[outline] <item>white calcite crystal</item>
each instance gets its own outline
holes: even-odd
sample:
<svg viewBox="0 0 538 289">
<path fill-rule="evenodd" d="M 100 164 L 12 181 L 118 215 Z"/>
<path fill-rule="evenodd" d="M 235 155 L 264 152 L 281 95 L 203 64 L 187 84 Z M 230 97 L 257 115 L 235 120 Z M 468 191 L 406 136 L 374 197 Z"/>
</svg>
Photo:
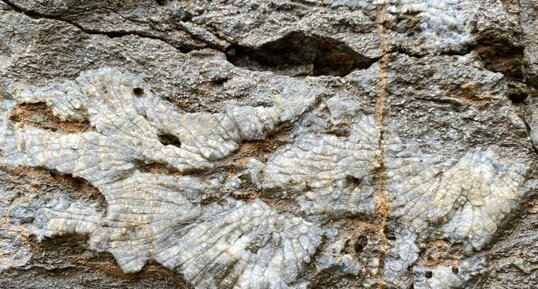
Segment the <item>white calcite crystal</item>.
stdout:
<svg viewBox="0 0 538 289">
<path fill-rule="evenodd" d="M 349 137 L 341 138 L 331 135 L 320 135 L 308 134 L 297 137 L 291 144 L 284 146 L 270 157 L 265 165 L 254 178 L 261 183 L 261 188 L 268 191 L 281 190 L 291 190 L 304 193 L 297 194 L 301 209 L 308 214 L 315 214 L 328 217 L 348 213 L 355 214 L 366 211 L 372 213 L 370 204 L 364 202 L 373 194 L 372 178 L 373 170 L 379 165 L 376 156 L 380 153 L 377 149 L 379 134 L 371 116 L 363 116 L 353 125 Z"/>
<path fill-rule="evenodd" d="M 224 205 L 202 206 L 204 200 L 216 196 L 223 183 L 220 177 L 204 178 L 143 172 L 146 164 L 160 164 L 182 173 L 204 170 L 213 167 L 214 161 L 224 158 L 234 151 L 242 141 L 263 139 L 283 122 L 290 121 L 302 114 L 315 99 L 291 99 L 289 104 L 270 107 L 232 107 L 221 113 L 183 113 L 152 93 L 150 88 L 138 77 L 110 68 L 85 72 L 75 80 L 38 88 L 12 88 L 18 102 L 44 102 L 63 120 L 89 121 L 94 130 L 68 134 L 9 123 L 7 115 L 14 102 L 2 102 L 3 129 L 0 146 L 4 155 L 3 162 L 7 164 L 42 167 L 85 179 L 98 189 L 106 198 L 106 212 L 98 212 L 97 205 L 63 198 L 55 200 L 40 210 L 38 225 L 34 233 L 41 238 L 70 233 L 89 235 L 91 248 L 111 252 L 125 272 L 139 272 L 149 259 L 154 259 L 171 269 L 177 270 L 199 288 L 261 288 L 288 288 L 314 253 L 320 242 L 321 232 L 318 227 L 297 217 L 281 214 L 259 200 L 252 203 L 237 202 L 227 198 L 223 198 Z M 159 134 L 173 135 L 181 140 L 181 147 L 160 143 Z"/>
<path fill-rule="evenodd" d="M 419 251 L 416 244 L 417 240 L 423 241 L 435 235 L 450 239 L 451 241 L 463 243 L 468 251 L 479 250 L 493 237 L 503 219 L 516 208 L 524 191 L 522 187 L 527 169 L 525 160 L 510 159 L 507 155 L 503 157 L 496 155 L 495 151 L 500 151 L 498 147 L 477 148 L 463 154 L 450 157 L 423 153 L 417 145 L 403 145 L 397 138 L 392 138 L 387 147 L 386 167 L 387 171 L 387 190 L 389 199 L 391 218 L 395 218 L 395 240 L 391 242 L 391 248 L 385 261 L 384 279 L 394 282 L 404 279 L 409 265 L 417 261 Z"/>
<path fill-rule="evenodd" d="M 53 200 L 44 206 L 37 214 L 37 229 L 34 233 L 41 239 L 52 236 L 73 233 L 84 235 L 88 235 L 101 228 L 101 215 L 98 211 L 98 207 L 96 203 L 91 203 L 81 200 L 73 200 L 70 198 L 63 196 Z"/>
<path fill-rule="evenodd" d="M 170 176 L 141 173 L 135 173 L 130 177 L 101 188 L 102 193 L 106 196 L 108 205 L 106 219 L 106 225 L 93 235 L 90 241 L 97 248 L 111 252 L 124 270 L 130 272 L 137 272 L 143 267 L 151 256 L 151 252 L 156 252 L 163 249 L 157 248 L 155 243 L 172 229 L 181 225 L 192 222 L 198 218 L 202 212 L 201 201 L 216 191 L 220 183 L 216 180 L 205 181 L 199 178 Z"/>
<path fill-rule="evenodd" d="M 239 142 L 262 139 L 274 130 L 281 123 L 292 120 L 305 111 L 316 99 L 312 96 L 308 98 L 288 99 L 286 105 L 276 98 L 277 105 L 268 108 L 260 107 L 232 107 L 221 113 L 182 113 L 168 102 L 156 96 L 142 79 L 112 68 L 104 68 L 99 70 L 85 72 L 74 81 L 55 83 L 47 87 L 29 88 L 11 87 L 18 101 L 28 103 L 45 102 L 59 118 L 66 120 L 87 120 L 96 130 L 79 134 L 64 135 L 27 127 L 21 128 L 16 138 L 17 152 L 13 151 L 13 139 L 7 138 L 2 144 L 7 152 L 12 152 L 6 158 L 7 162 L 36 166 L 43 166 L 84 178 L 92 182 L 107 182 L 115 178 L 121 178 L 124 171 L 132 170 L 137 162 L 165 164 L 181 172 L 211 168 L 213 161 L 224 158 L 237 149 Z M 159 143 L 159 135 L 173 135 L 181 141 L 181 147 Z M 12 133 L 8 127 L 4 134 Z"/>
<path fill-rule="evenodd" d="M 321 241 L 321 231 L 314 225 L 296 217 L 281 215 L 260 200 L 249 204 L 238 202 L 230 207 L 211 208 L 194 223 L 177 230 L 159 241 L 156 259 L 168 268 L 173 268 L 182 273 L 197 286 L 201 288 L 290 288 L 287 284 L 292 283 L 301 271 L 304 263 L 311 261 L 311 257 Z"/>
<path fill-rule="evenodd" d="M 400 145 L 392 145 L 389 150 L 386 161 L 387 167 L 387 189 L 389 193 L 392 216 L 405 225 L 400 230 L 420 235 L 428 231 L 431 224 L 444 224 L 442 229 L 445 234 L 454 240 L 463 241 L 478 250 L 491 238 L 501 220 L 516 206 L 522 192 L 521 186 L 524 181 L 524 175 L 527 168 L 524 162 L 514 162 L 496 155 L 493 148 L 477 148 L 458 157 L 450 158 L 421 153 L 419 149 L 410 150 L 410 145 L 403 152 Z"/>
<path fill-rule="evenodd" d="M 215 113 L 204 112 L 190 113 L 182 111 L 158 95 L 139 77 L 114 68 L 85 71 L 78 78 L 38 87 L 10 86 L 12 99 L 0 102 L 0 147 L 3 165 L 43 168 L 85 179 L 105 197 L 105 209 L 89 200 L 79 200 L 62 196 L 50 201 L 37 212 L 33 232 L 40 239 L 65 234 L 88 235 L 90 248 L 112 253 L 124 272 L 139 272 L 151 259 L 180 274 L 196 288 L 303 288 L 309 284 L 300 274 L 308 270 L 332 270 L 336 267 L 346 274 L 357 276 L 365 272 L 367 266 L 354 259 L 364 245 L 349 251 L 354 228 L 332 226 L 330 222 L 338 219 L 367 217 L 364 221 L 379 220 L 364 227 L 379 229 L 385 222 L 396 238 L 386 241 L 387 247 L 379 250 L 384 257 L 382 270 L 377 272 L 389 284 L 400 284 L 408 278 L 409 267 L 420 258 L 419 241 L 441 238 L 463 243 L 468 252 L 482 249 L 491 239 L 504 219 L 518 204 L 522 197 L 527 167 L 526 160 L 512 157 L 501 147 L 490 145 L 452 153 L 433 154 L 423 152 L 416 143 L 404 143 L 388 132 L 383 135 L 373 115 L 362 113 L 359 104 L 350 97 L 332 96 L 327 99 L 306 89 L 289 98 L 273 97 L 272 105 L 262 107 L 230 105 Z M 89 123 L 91 129 L 78 132 L 51 131 L 10 120 L 9 114 L 16 106 L 24 103 L 45 103 L 60 120 Z M 246 158 L 244 171 L 225 172 L 220 166 L 246 141 L 265 140 L 286 124 L 294 124 L 286 143 L 271 151 L 264 159 Z M 433 270 L 440 276 L 420 285 L 428 289 L 439 282 L 459 286 L 463 279 L 442 266 Z M 349 124 L 348 132 L 337 136 L 327 131 L 328 127 Z M 248 187 L 247 180 L 257 192 L 247 191 L 245 200 L 238 200 L 236 192 Z M 388 213 L 378 212 L 386 204 Z"/>
</svg>

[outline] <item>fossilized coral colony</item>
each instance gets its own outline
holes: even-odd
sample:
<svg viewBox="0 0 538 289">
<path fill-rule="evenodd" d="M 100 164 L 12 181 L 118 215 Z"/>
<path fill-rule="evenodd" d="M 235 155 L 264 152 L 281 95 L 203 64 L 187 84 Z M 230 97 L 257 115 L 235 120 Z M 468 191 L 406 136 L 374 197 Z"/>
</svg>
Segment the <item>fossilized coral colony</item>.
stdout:
<svg viewBox="0 0 538 289">
<path fill-rule="evenodd" d="M 444 1 L 446 4 L 369 4 L 362 9 L 382 9 L 386 19 L 375 19 L 371 36 L 389 41 L 399 30 L 389 25 L 392 18 L 412 11 L 420 20 L 421 43 L 417 48 L 404 41 L 396 50 L 386 43 L 380 53 L 364 56 L 354 51 L 365 43 L 350 48 L 344 42 L 306 32 L 292 32 L 258 46 L 238 45 L 217 54 L 189 53 L 183 61 L 197 67 L 205 66 L 192 59 L 213 59 L 227 76 L 210 81 L 212 86 L 224 85 L 230 96 L 247 90 L 254 98 L 221 100 L 213 109 L 186 111 L 164 90 L 145 80 L 143 72 L 103 62 L 91 69 L 82 69 L 73 77 L 52 77 L 35 84 L 28 81 L 6 81 L 0 108 L 0 163 L 5 167 L 40 169 L 84 180 L 102 195 L 105 201 L 59 193 L 33 203 L 32 220 L 19 228 L 41 241 L 64 235 L 88 236 L 86 247 L 93 251 L 110 252 L 125 273 L 136 273 L 154 261 L 180 275 L 195 288 L 312 288 L 325 285 L 334 288 L 380 287 L 451 288 L 475 284 L 488 266 L 488 257 L 483 253 L 535 188 L 536 156 L 525 124 L 510 99 L 515 79 L 509 75 L 489 70 L 488 63 L 471 49 L 478 44 L 471 19 L 458 17 L 458 11 L 474 11 L 467 1 Z M 451 247 L 453 256 L 429 262 L 426 254 L 436 244 Z M 354 64 L 343 70 L 325 65 L 341 60 Z M 195 72 L 187 70 L 182 75 L 187 83 Z M 188 84 L 204 92 L 203 81 Z M 327 273 L 337 276 L 326 284 L 322 280 Z M 10 213 L 16 205 L 0 207 Z M 310 47 L 299 47 L 303 37 Z"/>
</svg>

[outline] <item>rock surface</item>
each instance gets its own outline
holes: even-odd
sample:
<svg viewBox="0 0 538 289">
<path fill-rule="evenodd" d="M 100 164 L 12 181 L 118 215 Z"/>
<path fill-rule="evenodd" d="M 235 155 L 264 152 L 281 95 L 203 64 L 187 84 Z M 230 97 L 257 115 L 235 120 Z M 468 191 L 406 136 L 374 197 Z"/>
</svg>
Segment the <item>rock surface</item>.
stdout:
<svg viewBox="0 0 538 289">
<path fill-rule="evenodd" d="M 139 1 L 1 0 L 0 9 L 0 288 L 538 288 L 538 41 L 538 4 L 532 0 L 355 1 L 337 0 Z"/>
</svg>

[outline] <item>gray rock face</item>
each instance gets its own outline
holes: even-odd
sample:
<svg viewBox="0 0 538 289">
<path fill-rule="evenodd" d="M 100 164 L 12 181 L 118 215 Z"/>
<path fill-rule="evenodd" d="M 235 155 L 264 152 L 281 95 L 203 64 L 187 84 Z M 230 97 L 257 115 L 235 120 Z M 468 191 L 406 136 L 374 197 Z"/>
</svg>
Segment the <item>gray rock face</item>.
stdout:
<svg viewBox="0 0 538 289">
<path fill-rule="evenodd" d="M 0 288 L 513 288 L 538 288 L 538 92 L 538 21 L 537 4 L 530 0 L 360 1 L 165 1 L 49 1 L 1 0 L 0 5 L 0 271 Z"/>
</svg>

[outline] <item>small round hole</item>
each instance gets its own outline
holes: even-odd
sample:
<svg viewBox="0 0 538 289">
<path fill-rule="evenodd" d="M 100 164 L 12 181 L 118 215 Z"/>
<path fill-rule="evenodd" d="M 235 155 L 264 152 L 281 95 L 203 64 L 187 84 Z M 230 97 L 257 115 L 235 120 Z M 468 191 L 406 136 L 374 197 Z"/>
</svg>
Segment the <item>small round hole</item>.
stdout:
<svg viewBox="0 0 538 289">
<path fill-rule="evenodd" d="M 432 271 L 426 271 L 425 273 L 425 277 L 429 279 L 430 277 L 431 279 L 433 275 Z"/>
<path fill-rule="evenodd" d="M 144 90 L 141 88 L 137 87 L 133 89 L 133 92 L 135 96 L 140 97 L 144 95 Z"/>
<path fill-rule="evenodd" d="M 452 271 L 454 274 L 458 274 L 459 273 L 459 269 L 456 267 L 452 267 Z"/>
<path fill-rule="evenodd" d="M 163 6 L 167 4 L 167 0 L 156 0 L 156 3 L 161 6 Z"/>
<path fill-rule="evenodd" d="M 525 101 L 528 97 L 528 93 L 524 92 L 511 92 L 513 93 L 509 93 L 508 97 L 512 103 L 517 104 L 525 103 Z"/>
<path fill-rule="evenodd" d="M 367 244 L 368 241 L 366 237 L 362 235 L 360 235 L 355 242 L 354 247 L 354 249 L 357 254 L 362 252 Z"/>
<path fill-rule="evenodd" d="M 164 145 L 171 145 L 176 147 L 181 148 L 181 142 L 175 135 L 164 133 L 160 134 L 158 136 L 159 141 Z"/>
<path fill-rule="evenodd" d="M 350 184 L 356 187 L 361 185 L 361 179 L 357 178 L 353 176 L 346 176 L 346 181 Z"/>
</svg>

